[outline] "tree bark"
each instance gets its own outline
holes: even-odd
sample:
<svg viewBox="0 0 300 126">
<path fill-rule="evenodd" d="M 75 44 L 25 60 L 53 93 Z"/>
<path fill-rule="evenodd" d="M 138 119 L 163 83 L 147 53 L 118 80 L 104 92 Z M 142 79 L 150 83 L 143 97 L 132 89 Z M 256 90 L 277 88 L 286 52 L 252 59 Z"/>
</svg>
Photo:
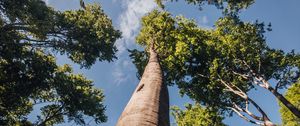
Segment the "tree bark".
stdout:
<svg viewBox="0 0 300 126">
<path fill-rule="evenodd" d="M 274 88 L 270 86 L 271 87 L 266 88 L 274 95 L 275 95 L 276 98 L 290 110 L 293 114 L 299 118 L 300 118 L 300 111 L 292 104 L 281 94 L 277 92 Z"/>
<path fill-rule="evenodd" d="M 158 56 L 154 49 L 150 47 L 150 57 L 139 84 L 138 85 L 131 98 L 120 117 L 116 125 L 119 126 L 170 126 L 169 117 L 169 99 L 167 86 L 163 82 L 163 76 L 161 68 L 159 62 Z"/>
</svg>

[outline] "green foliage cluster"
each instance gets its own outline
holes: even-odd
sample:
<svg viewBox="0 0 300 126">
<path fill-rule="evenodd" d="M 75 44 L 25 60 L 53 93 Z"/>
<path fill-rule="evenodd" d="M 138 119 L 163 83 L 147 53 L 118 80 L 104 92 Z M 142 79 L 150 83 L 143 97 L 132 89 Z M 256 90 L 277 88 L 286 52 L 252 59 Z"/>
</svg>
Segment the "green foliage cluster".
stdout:
<svg viewBox="0 0 300 126">
<path fill-rule="evenodd" d="M 250 5 L 254 3 L 254 0 L 184 0 L 189 4 L 198 5 L 200 8 L 201 9 L 203 5 L 207 4 L 209 5 L 213 5 L 220 9 L 224 10 L 225 14 L 235 13 L 239 12 L 239 10 L 248 8 Z M 177 2 L 178 0 L 155 0 L 159 7 L 164 8 L 164 6 L 163 2 L 168 1 L 174 2 L 175 1 Z"/>
<path fill-rule="evenodd" d="M 111 61 L 116 58 L 115 53 L 117 50 L 115 46 L 114 47 L 114 43 L 120 36 L 120 32 L 112 27 L 112 22 L 103 11 L 99 5 L 95 4 L 96 5 L 90 5 L 85 8 L 85 10 L 71 11 L 65 11 L 61 16 L 58 23 L 61 28 L 57 31 L 63 31 L 64 42 L 59 42 L 62 40 L 58 40 L 57 46 L 54 48 L 62 53 L 66 53 L 70 58 L 72 60 L 76 63 L 78 63 L 84 67 L 88 67 L 92 65 L 96 60 L 103 61 Z"/>
<path fill-rule="evenodd" d="M 300 124 L 300 118 L 298 118 L 290 112 L 288 108 L 286 107 L 281 103 L 280 104 L 280 110 L 283 126 L 299 126 Z M 290 87 L 288 89 L 285 94 L 285 97 L 294 105 L 299 109 L 300 109 L 300 83 L 298 80 L 298 82 L 294 84 Z"/>
<path fill-rule="evenodd" d="M 226 16 L 219 19 L 215 24 L 215 29 L 207 29 L 199 27 L 193 20 L 189 20 L 183 17 L 172 17 L 169 13 L 164 11 L 160 12 L 155 10 L 143 18 L 141 31 L 137 38 L 137 43 L 146 47 L 146 49 L 150 47 L 150 42 L 154 41 L 155 48 L 160 58 L 160 63 L 164 72 L 164 78 L 166 83 L 170 85 L 176 84 L 179 87 L 181 94 L 185 94 L 202 105 L 219 110 L 221 114 L 231 115 L 232 112 L 230 108 L 237 105 L 244 109 L 248 109 L 248 99 L 247 92 L 255 88 L 255 85 L 260 84 L 271 79 L 276 79 L 278 83 L 275 88 L 280 89 L 292 84 L 299 78 L 299 62 L 300 56 L 293 51 L 286 53 L 281 50 L 276 49 L 272 49 L 266 45 L 264 34 L 271 27 L 265 27 L 264 23 L 254 22 L 256 23 L 249 23 L 241 21 L 237 16 Z M 132 56 L 135 65 L 145 64 L 146 61 L 137 60 L 133 53 Z M 145 56 L 144 52 L 134 53 Z M 140 65 L 138 69 L 144 69 Z M 243 95 L 236 95 L 243 92 Z"/>
<path fill-rule="evenodd" d="M 85 10 L 75 10 L 62 12 L 56 11 L 49 7 L 41 0 L 1 0 L 0 5 L 0 72 L 0 125 L 52 125 L 64 122 L 66 117 L 70 121 L 74 121 L 78 124 L 85 124 L 84 116 L 89 116 L 95 119 L 96 124 L 106 121 L 106 116 L 104 115 L 105 107 L 103 103 L 104 96 L 101 90 L 94 88 L 92 81 L 79 74 L 73 74 L 72 68 L 68 65 L 59 66 L 56 63 L 54 55 L 57 53 L 65 54 L 73 61 L 79 64 L 83 67 L 88 68 L 97 60 L 102 61 L 112 61 L 115 57 L 116 48 L 113 43 L 120 37 L 120 32 L 114 29 L 111 21 L 104 13 L 99 5 L 88 5 Z M 38 120 L 34 121 L 29 121 L 27 117 L 36 105 L 41 107 L 41 115 L 38 115 Z"/>
<path fill-rule="evenodd" d="M 172 107 L 172 114 L 175 118 L 176 122 L 178 126 L 226 126 L 226 125 L 222 123 L 223 118 L 216 113 L 218 112 L 208 109 L 209 108 L 205 108 L 198 104 L 193 105 L 189 104 L 186 105 L 186 110 L 181 110 L 179 107 L 175 106 Z"/>
<path fill-rule="evenodd" d="M 147 65 L 147 61 L 149 61 L 149 54 L 144 51 L 140 51 L 136 49 L 132 49 L 134 50 L 128 50 L 129 54 L 129 55 L 132 59 L 136 59 L 133 61 L 133 65 L 134 63 L 137 69 L 137 73 L 136 75 L 138 79 L 141 79 L 143 73 L 146 65 Z"/>
<path fill-rule="evenodd" d="M 263 34 L 264 33 L 263 24 L 257 23 L 253 24 L 249 23 L 244 23 L 234 18 L 226 17 L 219 19 L 216 23 L 216 27 L 214 30 L 208 31 L 206 39 L 202 37 L 198 43 L 194 45 L 192 44 L 187 44 L 198 47 L 199 49 L 189 46 L 188 50 L 186 50 L 188 55 L 184 55 L 184 59 L 177 57 L 181 60 L 183 60 L 183 64 L 175 64 L 182 66 L 185 72 L 175 78 L 181 77 L 182 79 L 176 82 L 181 89 L 182 93 L 186 93 L 193 99 L 214 105 L 219 104 L 219 107 L 227 107 L 234 102 L 239 103 L 240 102 L 239 98 L 225 91 L 226 87 L 220 84 L 222 80 L 241 89 L 242 91 L 247 92 L 253 88 L 256 80 L 254 79 L 257 75 L 266 79 L 264 80 L 274 79 L 278 80 L 280 84 L 277 88 L 283 88 L 287 85 L 289 85 L 294 82 L 298 77 L 299 72 L 295 63 L 298 56 L 293 52 L 285 54 L 284 52 L 280 50 L 270 49 L 266 44 Z M 189 43 L 193 41 L 185 41 L 185 43 Z M 187 81 L 185 78 L 187 77 L 191 79 Z M 202 52 L 196 50 L 203 50 Z M 206 94 L 211 96 L 204 95 Z"/>
</svg>

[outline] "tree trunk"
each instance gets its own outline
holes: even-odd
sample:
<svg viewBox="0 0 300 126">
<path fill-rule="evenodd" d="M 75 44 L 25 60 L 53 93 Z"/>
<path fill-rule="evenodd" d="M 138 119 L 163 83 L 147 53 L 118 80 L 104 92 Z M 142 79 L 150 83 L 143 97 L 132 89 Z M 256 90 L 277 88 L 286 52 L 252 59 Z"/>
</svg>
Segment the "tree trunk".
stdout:
<svg viewBox="0 0 300 126">
<path fill-rule="evenodd" d="M 274 94 L 278 100 L 290 110 L 293 114 L 299 118 L 300 118 L 300 111 L 292 104 L 281 94 L 277 92 L 274 88 L 270 87 L 266 88 L 271 92 L 272 92 L 273 96 Z"/>
<path fill-rule="evenodd" d="M 170 126 L 169 117 L 169 99 L 167 86 L 163 82 L 163 77 L 157 53 L 152 49 L 150 47 L 150 58 L 139 83 L 131 98 L 120 117 L 117 123 L 117 126 Z"/>
</svg>

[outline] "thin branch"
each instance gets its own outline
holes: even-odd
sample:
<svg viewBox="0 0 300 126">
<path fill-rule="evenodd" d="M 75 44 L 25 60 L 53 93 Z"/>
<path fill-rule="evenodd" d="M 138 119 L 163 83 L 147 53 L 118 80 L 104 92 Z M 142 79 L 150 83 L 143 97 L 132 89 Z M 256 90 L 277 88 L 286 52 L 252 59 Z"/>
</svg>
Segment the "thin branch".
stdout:
<svg viewBox="0 0 300 126">
<path fill-rule="evenodd" d="M 44 121 L 43 121 L 39 124 L 36 126 L 45 126 L 47 122 L 51 120 L 53 118 L 60 115 L 61 114 L 63 113 L 59 112 L 64 108 L 63 104 L 58 110 L 54 112 L 55 113 L 50 116 L 51 115 L 47 115 Z"/>
<path fill-rule="evenodd" d="M 249 79 L 251 77 L 249 75 L 243 74 L 238 73 L 234 71 L 232 71 L 233 74 L 238 75 L 245 79 Z"/>
<path fill-rule="evenodd" d="M 270 120 L 266 113 L 262 110 L 260 106 L 250 98 L 247 99 L 249 100 L 251 104 L 253 104 L 254 107 L 262 114 L 264 122 L 265 121 L 270 121 Z"/>
<path fill-rule="evenodd" d="M 260 73 L 261 69 L 261 58 L 259 58 L 259 62 L 258 60 L 259 64 L 258 69 L 258 73 Z"/>
<path fill-rule="evenodd" d="M 39 101 L 41 102 L 35 102 L 34 101 L 33 106 L 35 105 L 47 103 L 48 102 Z"/>
<path fill-rule="evenodd" d="M 44 44 L 52 44 L 53 42 L 54 41 L 41 40 L 31 39 L 27 37 L 23 38 L 20 39 L 25 40 L 32 42 L 36 42 Z"/>
<path fill-rule="evenodd" d="M 260 122 L 258 122 L 251 120 L 245 116 L 241 113 L 240 112 L 240 111 L 235 108 L 231 107 L 228 107 L 235 112 L 236 114 L 237 112 L 237 116 L 238 115 L 245 120 L 251 123 L 258 125 L 264 126 L 264 124 Z"/>
<path fill-rule="evenodd" d="M 243 92 L 241 91 L 243 90 L 236 91 L 238 90 L 233 89 L 232 85 L 227 83 L 221 79 L 219 79 L 223 85 L 224 85 L 232 92 L 237 95 L 238 95 L 244 99 L 247 99 L 247 95 Z"/>
<path fill-rule="evenodd" d="M 259 78 L 255 76 L 254 78 L 253 76 L 253 80 L 254 84 L 258 85 L 259 86 L 267 89 L 267 85 L 264 85 L 266 84 L 262 82 L 262 78 L 260 76 Z"/>
<path fill-rule="evenodd" d="M 257 116 L 251 112 L 249 110 L 249 102 L 248 98 L 245 102 L 246 104 L 246 108 L 245 106 L 244 112 L 246 113 L 253 118 L 257 120 L 263 121 L 263 118 L 258 116 Z"/>
<path fill-rule="evenodd" d="M 277 92 L 279 87 L 280 87 L 281 82 L 279 81 L 276 83 L 275 90 Z"/>
<path fill-rule="evenodd" d="M 234 103 L 234 106 L 239 109 L 238 110 L 242 111 L 246 113 L 253 118 L 257 120 L 264 121 L 270 121 L 270 120 L 267 115 L 256 102 L 255 102 L 250 98 L 248 97 L 246 93 L 241 90 L 241 89 L 236 86 L 232 84 L 227 83 L 224 81 L 220 79 L 221 83 L 225 85 L 229 90 L 230 91 L 244 99 L 246 102 L 246 110 L 239 107 Z M 252 104 L 253 104 L 256 109 L 261 113 L 263 117 L 262 118 L 258 116 L 257 116 L 250 112 L 248 108 L 248 103 L 249 105 L 248 101 Z M 233 89 L 236 88 L 237 90 Z"/>
<path fill-rule="evenodd" d="M 200 77 L 207 78 L 209 79 L 209 77 L 202 74 L 196 74 L 200 76 Z"/>
</svg>

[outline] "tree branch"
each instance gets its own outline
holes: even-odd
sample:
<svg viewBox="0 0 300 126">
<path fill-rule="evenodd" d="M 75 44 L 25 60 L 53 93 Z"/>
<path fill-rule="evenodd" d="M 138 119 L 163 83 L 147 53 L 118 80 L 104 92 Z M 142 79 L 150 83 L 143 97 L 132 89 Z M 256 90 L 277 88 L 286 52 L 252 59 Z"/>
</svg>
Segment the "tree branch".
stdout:
<svg viewBox="0 0 300 126">
<path fill-rule="evenodd" d="M 238 75 L 245 79 L 249 79 L 251 77 L 249 75 L 243 74 L 238 73 L 234 71 L 232 71 L 233 74 Z"/>
<path fill-rule="evenodd" d="M 46 123 L 55 117 L 60 115 L 61 114 L 63 113 L 59 112 L 64 108 L 63 104 L 58 110 L 54 112 L 55 113 L 51 115 L 47 115 L 44 121 L 43 121 L 39 124 L 36 126 L 46 126 Z"/>
<path fill-rule="evenodd" d="M 251 112 L 249 110 L 249 101 L 247 98 L 246 103 L 246 108 L 244 110 L 245 114 L 246 113 L 253 118 L 257 120 L 263 121 L 263 118 L 258 116 L 257 116 Z"/>
<path fill-rule="evenodd" d="M 245 116 L 241 113 L 240 112 L 240 111 L 235 108 L 231 107 L 227 107 L 230 108 L 232 110 L 236 113 L 238 113 L 236 114 L 245 120 L 251 123 L 258 125 L 264 126 L 264 124 L 260 122 L 258 122 L 251 120 Z"/>
<path fill-rule="evenodd" d="M 221 79 L 219 79 L 223 85 L 225 85 L 228 90 L 239 96 L 245 100 L 246 102 L 246 109 L 243 109 L 239 107 L 239 106 L 234 103 L 233 103 L 236 108 L 236 110 L 238 110 L 246 113 L 254 119 L 266 122 L 270 122 L 270 120 L 265 112 L 261 109 L 259 105 L 250 98 L 248 96 L 246 93 L 236 86 L 232 84 L 228 83 L 227 83 Z M 248 106 L 249 102 L 254 105 L 255 108 L 262 114 L 262 118 L 258 116 L 255 115 L 249 111 Z"/>
</svg>

